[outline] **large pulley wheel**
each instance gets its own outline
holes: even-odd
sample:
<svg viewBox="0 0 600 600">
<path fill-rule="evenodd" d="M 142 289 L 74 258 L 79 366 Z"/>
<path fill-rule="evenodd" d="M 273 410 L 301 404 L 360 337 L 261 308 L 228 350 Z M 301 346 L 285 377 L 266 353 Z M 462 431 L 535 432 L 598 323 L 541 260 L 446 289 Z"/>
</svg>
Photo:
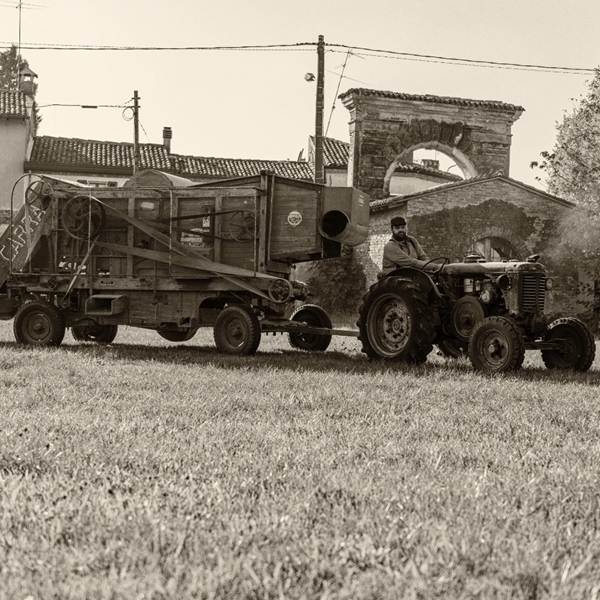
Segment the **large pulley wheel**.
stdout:
<svg viewBox="0 0 600 600">
<path fill-rule="evenodd" d="M 250 241 L 255 239 L 257 233 L 256 229 L 257 225 L 255 216 L 253 212 L 245 211 L 239 211 L 234 213 L 233 213 L 229 221 L 228 228 L 229 234 L 232 239 L 238 242 Z"/>
<path fill-rule="evenodd" d="M 65 203 L 62 213 L 62 223 L 64 228 L 71 237 L 82 240 L 87 240 L 96 238 L 104 227 L 106 220 L 105 210 L 101 203 L 93 197 L 80 195 L 72 197 Z"/>
<path fill-rule="evenodd" d="M 198 329 L 191 328 L 185 331 L 165 330 L 158 330 L 157 332 L 160 336 L 169 341 L 174 342 L 183 342 L 188 341 L 194 337 Z"/>
<path fill-rule="evenodd" d="M 251 307 L 242 304 L 228 306 L 222 310 L 216 320 L 214 327 L 214 337 L 217 348 L 222 352 L 235 355 L 250 355 L 255 353 L 260 343 L 261 335 L 261 330 L 258 318 Z"/>
<path fill-rule="evenodd" d="M 497 317 L 493 316 L 485 319 L 476 326 L 471 337 L 468 350 L 470 361 L 476 369 L 485 373 L 492 374 L 516 370 L 520 368 L 524 360 L 525 348 L 523 337 L 519 328 L 513 321 L 504 317 Z"/>
<path fill-rule="evenodd" d="M 364 298 L 363 303 L 359 310 L 359 338 L 363 346 L 362 350 L 369 358 L 376 359 L 380 358 L 403 361 L 415 364 L 423 363 L 432 349 L 432 342 L 434 338 L 433 313 L 425 295 L 412 280 L 398 277 L 386 277 L 374 284 Z"/>
<path fill-rule="evenodd" d="M 450 319 L 452 331 L 458 340 L 464 342 L 469 342 L 470 337 L 476 325 L 482 321 L 486 316 L 483 305 L 475 298 L 470 296 L 464 296 L 457 301 L 454 305 L 451 312 Z"/>
<path fill-rule="evenodd" d="M 46 301 L 33 301 L 23 305 L 16 314 L 13 326 L 14 333 L 16 340 L 20 343 L 31 346 L 58 346 L 62 342 L 65 332 L 65 320 L 58 308 Z"/>
<path fill-rule="evenodd" d="M 332 324 L 331 320 L 323 308 L 317 305 L 308 304 L 296 308 L 291 315 L 291 321 L 305 324 L 314 327 L 332 329 Z M 322 334 L 303 332 L 289 332 L 289 342 L 292 347 L 307 351 L 324 351 L 329 347 L 332 338 L 332 334 Z"/>
<path fill-rule="evenodd" d="M 99 344 L 109 344 L 113 342 L 118 332 L 118 325 L 110 324 L 103 324 L 95 323 L 90 325 L 74 326 L 71 328 L 71 332 L 74 339 L 78 341 L 89 342 L 93 342 Z"/>
<path fill-rule="evenodd" d="M 548 369 L 572 370 L 577 371 L 588 371 L 594 362 L 596 348 L 594 338 L 586 325 L 581 321 L 572 317 L 558 319 L 551 323 L 543 341 L 559 343 L 560 347 L 556 349 L 545 349 L 541 351 L 542 360 Z"/>
</svg>

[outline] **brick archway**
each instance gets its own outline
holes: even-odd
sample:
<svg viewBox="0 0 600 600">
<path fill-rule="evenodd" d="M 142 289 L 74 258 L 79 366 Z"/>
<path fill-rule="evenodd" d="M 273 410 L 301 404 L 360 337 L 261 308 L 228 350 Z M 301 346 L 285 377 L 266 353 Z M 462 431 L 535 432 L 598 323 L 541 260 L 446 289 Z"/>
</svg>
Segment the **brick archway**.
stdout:
<svg viewBox="0 0 600 600">
<path fill-rule="evenodd" d="M 419 148 L 438 148 L 457 162 L 467 177 L 471 177 L 498 172 L 508 176 L 512 125 L 519 117 L 524 109 L 518 106 L 495 101 L 482 101 L 433 96 L 420 96 L 400 93 L 361 89 L 353 89 L 339 96 L 351 114 L 350 129 L 349 184 L 366 192 L 374 199 L 389 196 L 388 174 L 394 161 L 410 160 L 412 150 Z"/>
</svg>

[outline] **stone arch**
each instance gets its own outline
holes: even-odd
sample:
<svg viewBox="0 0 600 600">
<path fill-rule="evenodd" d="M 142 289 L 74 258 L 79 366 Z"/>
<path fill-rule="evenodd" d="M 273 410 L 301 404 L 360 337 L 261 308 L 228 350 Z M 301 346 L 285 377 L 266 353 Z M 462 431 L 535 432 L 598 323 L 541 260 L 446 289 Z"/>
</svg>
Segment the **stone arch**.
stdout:
<svg viewBox="0 0 600 600">
<path fill-rule="evenodd" d="M 404 164 L 410 161 L 413 153 L 420 149 L 436 150 L 453 159 L 461 170 L 465 179 L 469 179 L 478 175 L 476 167 L 466 154 L 456 146 L 452 147 L 435 140 L 430 141 L 423 141 L 403 150 L 394 157 L 386 172 L 383 182 L 383 193 L 384 197 L 389 196 L 390 184 L 393 175 L 399 164 Z M 393 153 L 392 146 L 386 147 L 386 156 L 388 157 Z"/>
<path fill-rule="evenodd" d="M 389 194 L 389 185 L 385 186 L 393 162 L 408 157 L 411 148 L 426 147 L 443 149 L 472 177 L 494 173 L 509 175 L 511 128 L 523 111 L 522 107 L 495 101 L 485 101 L 360 89 L 352 89 L 339 97 L 350 112 L 350 142 L 349 183 L 367 193 L 374 199 L 382 198 Z"/>
</svg>

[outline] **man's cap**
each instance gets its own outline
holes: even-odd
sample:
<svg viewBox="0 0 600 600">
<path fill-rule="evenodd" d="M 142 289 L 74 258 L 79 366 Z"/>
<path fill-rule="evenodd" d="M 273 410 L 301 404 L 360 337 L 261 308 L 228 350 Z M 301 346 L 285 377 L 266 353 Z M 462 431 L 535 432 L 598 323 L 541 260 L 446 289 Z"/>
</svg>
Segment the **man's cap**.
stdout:
<svg viewBox="0 0 600 600">
<path fill-rule="evenodd" d="M 391 226 L 393 227 L 397 227 L 406 225 L 406 220 L 401 216 L 396 216 L 391 219 Z"/>
</svg>

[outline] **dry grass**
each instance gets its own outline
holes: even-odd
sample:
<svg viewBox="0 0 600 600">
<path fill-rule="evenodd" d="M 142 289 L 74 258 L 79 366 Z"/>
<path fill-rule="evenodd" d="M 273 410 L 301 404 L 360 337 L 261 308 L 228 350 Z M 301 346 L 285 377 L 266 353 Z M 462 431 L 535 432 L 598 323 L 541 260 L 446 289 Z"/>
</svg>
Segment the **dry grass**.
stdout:
<svg viewBox="0 0 600 600">
<path fill-rule="evenodd" d="M 284 337 L 265 337 L 256 356 L 244 359 L 216 354 L 209 331 L 182 345 L 168 343 L 152 332 L 123 329 L 111 347 L 77 344 L 69 338 L 60 349 L 29 350 L 14 344 L 9 323 L 0 324 L 0 599 L 124 598 L 596 598 L 600 589 L 599 480 L 599 362 L 586 374 L 560 374 L 545 372 L 537 355 L 531 354 L 520 374 L 495 378 L 474 374 L 467 362 L 448 362 L 436 355 L 423 367 L 388 369 L 389 365 L 367 362 L 353 338 L 338 338 L 324 356 L 291 351 Z"/>
</svg>

